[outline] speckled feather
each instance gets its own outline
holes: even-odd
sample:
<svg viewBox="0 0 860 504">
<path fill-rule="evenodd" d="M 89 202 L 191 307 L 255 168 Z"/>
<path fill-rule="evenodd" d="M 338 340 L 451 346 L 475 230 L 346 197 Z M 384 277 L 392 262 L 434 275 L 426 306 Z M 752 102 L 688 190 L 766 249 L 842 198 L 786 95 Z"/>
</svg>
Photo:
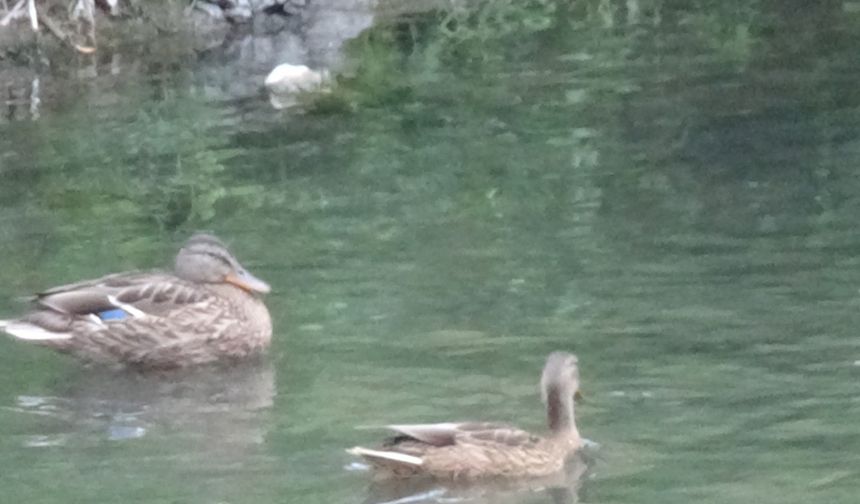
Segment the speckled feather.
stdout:
<svg viewBox="0 0 860 504">
<path fill-rule="evenodd" d="M 54 288 L 38 295 L 35 302 L 46 308 L 26 315 L 22 320 L 57 331 L 69 331 L 73 338 L 44 341 L 40 343 L 87 360 L 106 363 L 117 362 L 144 367 L 177 367 L 201 364 L 225 358 L 243 358 L 259 352 L 269 345 L 271 326 L 268 312 L 260 300 L 233 286 L 201 286 L 164 274 L 133 273 L 112 275 L 92 281 Z M 113 307 L 104 301 L 108 295 L 139 309 L 147 316 L 97 323 L 89 317 L 89 313 Z"/>
<path fill-rule="evenodd" d="M 384 442 L 378 449 L 352 448 L 349 452 L 363 457 L 375 469 L 375 479 L 405 478 L 422 475 L 447 480 L 464 481 L 489 478 L 514 478 L 546 476 L 561 471 L 568 457 L 581 447 L 582 443 L 573 418 L 573 395 L 578 387 L 578 371 L 576 358 L 571 354 L 556 352 L 549 356 L 541 382 L 547 406 L 548 423 L 552 429 L 545 438 L 508 425 L 483 422 L 455 422 L 434 424 L 392 425 L 386 427 L 398 433 Z"/>
<path fill-rule="evenodd" d="M 263 351 L 271 341 L 271 320 L 265 305 L 256 295 L 231 283 L 221 282 L 193 282 L 165 272 L 129 272 L 109 275 L 95 279 L 51 288 L 34 296 L 35 310 L 14 321 L 5 321 L 3 328 L 16 324 L 29 324 L 45 331 L 49 336 L 42 338 L 32 338 L 32 342 L 74 355 L 88 361 L 121 364 L 144 368 L 169 368 L 203 364 L 223 359 L 241 359 Z M 223 254 L 214 264 L 227 264 L 233 269 L 242 268 L 217 239 L 208 235 L 197 235 L 185 247 L 198 247 L 200 256 Z M 100 319 L 97 315 L 103 311 L 116 311 L 119 305 L 132 313 L 113 319 Z"/>
</svg>

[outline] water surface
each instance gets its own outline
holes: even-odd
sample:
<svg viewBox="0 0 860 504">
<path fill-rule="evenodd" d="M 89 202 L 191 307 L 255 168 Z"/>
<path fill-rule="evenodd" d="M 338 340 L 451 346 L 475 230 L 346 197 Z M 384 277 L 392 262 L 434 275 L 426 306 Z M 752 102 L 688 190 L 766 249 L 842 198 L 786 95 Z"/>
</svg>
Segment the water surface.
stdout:
<svg viewBox="0 0 860 504">
<path fill-rule="evenodd" d="M 195 229 L 212 230 L 228 241 L 246 266 L 275 287 L 268 300 L 276 328 L 272 355 L 262 364 L 161 376 L 114 375 L 11 340 L 0 340 L 0 471 L 5 499 L 17 502 L 263 503 L 392 501 L 419 490 L 422 501 L 511 502 L 854 502 L 860 490 L 860 388 L 860 267 L 860 113 L 857 12 L 849 2 L 828 2 L 796 12 L 789 2 L 704 2 L 695 9 L 654 1 L 635 11 L 613 3 L 530 2 L 527 9 L 501 2 L 472 11 L 416 15 L 380 23 L 345 47 L 349 66 L 334 91 L 304 112 L 271 110 L 262 94 L 233 99 L 211 96 L 195 67 L 139 78 L 69 78 L 44 100 L 40 119 L 0 122 L 0 314 L 13 314 L 23 307 L 15 298 L 51 285 L 126 269 L 168 266 L 180 243 Z M 583 435 L 598 443 L 564 484 L 490 490 L 368 489 L 369 478 L 342 449 L 379 436 L 356 425 L 494 418 L 538 430 L 544 425 L 536 386 L 544 356 L 558 348 L 579 354 L 586 399 L 576 410 Z"/>
</svg>

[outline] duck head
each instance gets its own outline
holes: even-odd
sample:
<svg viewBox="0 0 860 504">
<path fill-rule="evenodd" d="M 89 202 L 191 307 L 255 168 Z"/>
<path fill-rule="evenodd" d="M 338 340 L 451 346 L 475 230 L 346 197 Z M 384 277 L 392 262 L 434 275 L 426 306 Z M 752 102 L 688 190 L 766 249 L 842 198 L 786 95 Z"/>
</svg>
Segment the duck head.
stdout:
<svg viewBox="0 0 860 504">
<path fill-rule="evenodd" d="M 214 235 L 201 233 L 193 235 L 183 246 L 176 257 L 175 266 L 175 272 L 177 276 L 186 280 L 197 283 L 228 283 L 251 293 L 259 293 L 264 294 L 270 292 L 271 288 L 267 283 L 248 272 L 229 251 L 225 244 Z"/>
</svg>

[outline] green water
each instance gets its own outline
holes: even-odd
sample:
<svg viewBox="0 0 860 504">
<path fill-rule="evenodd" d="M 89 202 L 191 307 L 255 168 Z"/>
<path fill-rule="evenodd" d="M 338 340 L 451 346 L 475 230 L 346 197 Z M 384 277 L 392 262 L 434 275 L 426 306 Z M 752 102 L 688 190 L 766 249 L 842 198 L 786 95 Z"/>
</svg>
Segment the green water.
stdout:
<svg viewBox="0 0 860 504">
<path fill-rule="evenodd" d="M 150 76 L 76 78 L 71 70 L 46 80 L 40 119 L 0 122 L 0 315 L 22 311 L 18 297 L 51 285 L 127 269 L 168 266 L 181 242 L 194 230 L 211 230 L 227 240 L 244 265 L 275 288 L 267 300 L 276 327 L 272 352 L 263 364 L 162 376 L 114 375 L 8 339 L 0 339 L 0 492 L 8 502 L 311 503 L 392 501 L 422 491 L 412 502 L 855 502 L 860 491 L 860 339 L 860 92 L 860 14 L 851 2 L 693 2 L 643 2 L 637 14 L 620 2 L 492 3 L 454 14 L 428 14 L 382 23 L 345 47 L 349 72 L 305 114 L 270 111 L 264 98 L 214 99 L 191 64 Z M 506 420 L 537 431 L 543 427 L 536 382 L 545 355 L 558 348 L 578 353 L 586 400 L 576 409 L 581 432 L 597 444 L 559 488 L 455 489 L 368 488 L 369 477 L 342 449 L 380 436 L 356 426 L 469 419 Z"/>
</svg>

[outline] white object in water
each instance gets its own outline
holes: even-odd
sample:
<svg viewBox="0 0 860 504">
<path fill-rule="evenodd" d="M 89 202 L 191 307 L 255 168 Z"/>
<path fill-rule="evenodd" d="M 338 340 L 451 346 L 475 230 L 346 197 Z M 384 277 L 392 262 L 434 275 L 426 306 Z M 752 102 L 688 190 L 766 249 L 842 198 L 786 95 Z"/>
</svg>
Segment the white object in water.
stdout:
<svg viewBox="0 0 860 504">
<path fill-rule="evenodd" d="M 324 79 L 324 72 L 313 70 L 305 65 L 294 65 L 287 63 L 279 65 L 273 69 L 265 79 L 264 84 L 269 91 L 275 94 L 288 94 L 318 89 L 322 87 Z"/>
</svg>

